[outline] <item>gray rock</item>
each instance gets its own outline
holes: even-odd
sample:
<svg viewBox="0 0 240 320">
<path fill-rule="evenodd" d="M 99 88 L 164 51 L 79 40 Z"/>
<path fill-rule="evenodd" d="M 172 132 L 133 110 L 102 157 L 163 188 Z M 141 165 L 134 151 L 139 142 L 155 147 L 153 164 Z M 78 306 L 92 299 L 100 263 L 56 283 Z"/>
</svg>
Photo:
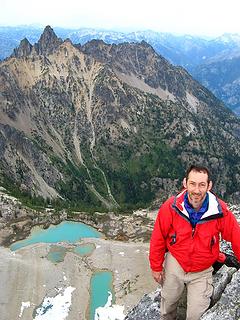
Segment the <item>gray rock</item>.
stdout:
<svg viewBox="0 0 240 320">
<path fill-rule="evenodd" d="M 230 283 L 227 285 L 219 301 L 208 311 L 201 317 L 201 320 L 213 320 L 217 319 L 226 320 L 239 320 L 240 318 L 240 272 L 238 271 L 239 272 L 235 272 Z"/>
<path fill-rule="evenodd" d="M 236 272 L 236 269 L 223 266 L 214 276 L 213 280 L 214 290 L 212 301 L 213 307 L 206 312 L 201 318 L 201 320 L 214 320 L 218 319 L 235 320 L 240 320 L 240 298 L 239 300 L 240 292 L 240 272 Z M 149 294 L 145 294 L 138 304 L 129 312 L 125 318 L 125 320 L 160 320 L 160 308 L 161 292 L 159 288 L 156 291 Z M 178 320 L 185 320 L 186 302 L 186 290 L 179 302 L 178 311 Z"/>
<path fill-rule="evenodd" d="M 140 300 L 139 304 L 132 309 L 125 318 L 125 320 L 143 320 L 141 319 L 148 320 L 159 320 L 160 318 L 160 289 L 158 289 L 154 292 L 149 294 L 145 294 L 141 300 Z"/>
</svg>

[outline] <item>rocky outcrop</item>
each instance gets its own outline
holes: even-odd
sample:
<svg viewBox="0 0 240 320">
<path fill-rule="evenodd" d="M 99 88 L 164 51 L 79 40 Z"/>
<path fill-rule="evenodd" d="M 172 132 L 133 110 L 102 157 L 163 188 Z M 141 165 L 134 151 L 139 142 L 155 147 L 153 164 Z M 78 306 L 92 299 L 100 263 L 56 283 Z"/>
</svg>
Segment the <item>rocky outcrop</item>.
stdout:
<svg viewBox="0 0 240 320">
<path fill-rule="evenodd" d="M 53 30 L 50 26 L 46 26 L 46 27 L 38 42 L 34 45 L 35 51 L 36 49 L 37 54 L 42 55 L 47 55 L 53 53 L 60 45 L 63 42 L 62 39 L 58 38 Z"/>
<path fill-rule="evenodd" d="M 231 281 L 226 287 L 219 300 L 213 307 L 202 316 L 201 320 L 212 320 L 217 319 L 236 320 L 240 318 L 239 298 L 240 292 L 239 286 L 240 280 L 240 272 L 238 271 L 233 274 Z"/>
<path fill-rule="evenodd" d="M 201 318 L 201 320 L 206 320 L 221 319 L 234 320 L 239 319 L 239 291 L 240 271 L 236 272 L 237 269 L 224 267 L 218 271 L 214 277 L 214 292 L 212 298 L 212 306 Z M 160 320 L 160 311 L 161 289 L 157 289 L 156 291 L 149 294 L 145 294 L 138 304 L 129 312 L 125 319 L 126 320 L 146 319 L 147 320 Z M 186 319 L 186 292 L 184 292 L 184 296 L 180 300 L 178 308 L 178 320 L 182 320 Z"/>
<path fill-rule="evenodd" d="M 145 294 L 141 300 L 140 300 L 139 304 L 132 309 L 125 318 L 125 320 L 145 319 L 148 320 L 159 320 L 160 318 L 160 290 L 156 290 L 156 292 L 153 292 L 149 294 Z"/>
<path fill-rule="evenodd" d="M 17 58 L 26 57 L 32 54 L 33 56 L 34 54 L 46 56 L 49 54 L 52 54 L 63 42 L 63 40 L 57 37 L 55 33 L 51 27 L 50 26 L 46 26 L 38 42 L 33 45 L 31 45 L 27 38 L 25 38 L 21 41 L 19 46 L 18 47 L 14 49 L 12 56 L 13 57 Z"/>
<path fill-rule="evenodd" d="M 32 227 L 41 225 L 44 229 L 48 227 L 52 224 L 57 224 L 68 218 L 67 217 L 67 213 L 64 211 L 57 212 L 50 208 L 39 210 L 38 211 L 30 208 L 23 205 L 21 201 L 9 195 L 4 188 L 0 187 L 0 231 L 1 229 L 0 238 L 0 246 L 9 246 L 13 242 L 24 239 L 30 234 Z"/>
<path fill-rule="evenodd" d="M 30 55 L 32 51 L 32 46 L 28 40 L 29 39 L 24 38 L 20 43 L 19 47 L 15 48 L 12 56 L 13 56 L 17 58 L 18 58 Z"/>
</svg>

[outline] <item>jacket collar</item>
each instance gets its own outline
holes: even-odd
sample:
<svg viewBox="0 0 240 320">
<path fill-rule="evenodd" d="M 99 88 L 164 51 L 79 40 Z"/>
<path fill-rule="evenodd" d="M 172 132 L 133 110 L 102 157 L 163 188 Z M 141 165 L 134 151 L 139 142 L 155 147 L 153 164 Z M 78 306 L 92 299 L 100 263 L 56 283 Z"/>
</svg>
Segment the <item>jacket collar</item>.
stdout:
<svg viewBox="0 0 240 320">
<path fill-rule="evenodd" d="M 212 192 L 208 191 L 209 201 L 209 203 L 208 210 L 202 215 L 201 220 L 209 220 L 215 218 L 222 217 L 223 215 L 222 209 L 219 202 L 217 198 Z M 187 192 L 185 188 L 183 191 L 176 196 L 174 200 L 173 207 L 177 212 L 186 217 L 189 218 L 189 215 L 184 205 L 184 197 Z"/>
</svg>

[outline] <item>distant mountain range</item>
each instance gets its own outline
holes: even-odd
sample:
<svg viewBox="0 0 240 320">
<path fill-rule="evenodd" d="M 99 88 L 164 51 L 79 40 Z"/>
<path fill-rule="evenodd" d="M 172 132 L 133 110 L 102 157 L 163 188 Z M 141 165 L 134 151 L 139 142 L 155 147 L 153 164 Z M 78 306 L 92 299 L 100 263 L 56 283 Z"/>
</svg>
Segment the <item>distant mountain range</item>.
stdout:
<svg viewBox="0 0 240 320">
<path fill-rule="evenodd" d="M 240 49 L 230 55 L 229 53 L 218 58 L 209 60 L 207 63 L 200 65 L 196 67 L 192 70 L 192 75 L 200 82 L 206 87 L 210 90 L 218 97 L 224 101 L 237 115 L 240 115 Z"/>
<path fill-rule="evenodd" d="M 88 28 L 74 29 L 55 28 L 55 32 L 60 38 L 65 39 L 69 38 L 74 44 L 84 44 L 93 39 L 100 39 L 109 44 L 113 43 L 117 44 L 127 42 L 140 42 L 143 40 L 150 44 L 156 52 L 163 56 L 170 62 L 175 65 L 180 65 L 187 69 L 193 77 L 194 77 L 210 90 L 231 109 L 240 116 L 240 92 L 239 88 L 240 78 L 240 69 L 238 68 L 240 56 L 240 35 L 234 34 L 226 34 L 220 37 L 213 39 L 206 39 L 190 35 L 178 36 L 168 33 L 161 33 L 150 31 L 143 31 L 127 33 L 113 31 L 92 29 Z M 23 38 L 27 38 L 31 44 L 37 42 L 43 30 L 42 27 L 24 26 L 18 27 L 0 27 L 0 59 L 4 59 L 12 54 L 13 49 L 17 47 Z"/>
<path fill-rule="evenodd" d="M 134 208 L 148 205 L 157 198 L 163 199 L 180 187 L 185 168 L 193 161 L 207 164 L 213 172 L 216 191 L 222 196 L 233 200 L 239 197 L 240 183 L 240 120 L 209 91 L 192 78 L 183 68 L 174 66 L 161 56 L 145 41 L 138 43 L 107 44 L 101 40 L 93 40 L 83 45 L 75 45 L 69 40 L 62 41 L 48 25 L 37 42 L 32 45 L 27 39 L 23 39 L 10 57 L 0 63 L 0 172 L 1 184 L 16 194 L 29 195 L 50 201 L 62 201 L 70 206 L 87 210 L 105 208 Z"/>
</svg>

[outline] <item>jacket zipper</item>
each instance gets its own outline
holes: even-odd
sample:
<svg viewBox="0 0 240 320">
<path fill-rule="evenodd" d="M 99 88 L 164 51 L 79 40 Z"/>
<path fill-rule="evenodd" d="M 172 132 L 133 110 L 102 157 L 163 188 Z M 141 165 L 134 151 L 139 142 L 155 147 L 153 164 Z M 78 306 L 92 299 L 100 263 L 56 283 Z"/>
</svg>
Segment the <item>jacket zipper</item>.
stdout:
<svg viewBox="0 0 240 320">
<path fill-rule="evenodd" d="M 195 231 L 195 227 L 193 227 L 192 230 L 192 239 L 194 237 Z"/>
</svg>

